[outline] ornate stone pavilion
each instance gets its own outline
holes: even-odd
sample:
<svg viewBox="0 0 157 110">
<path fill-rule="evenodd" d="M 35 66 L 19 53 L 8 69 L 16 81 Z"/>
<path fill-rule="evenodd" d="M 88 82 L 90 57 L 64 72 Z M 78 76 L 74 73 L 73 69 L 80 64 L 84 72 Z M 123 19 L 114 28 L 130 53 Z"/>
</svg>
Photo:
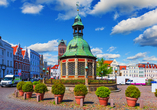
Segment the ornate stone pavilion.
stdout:
<svg viewBox="0 0 157 110">
<path fill-rule="evenodd" d="M 61 79 L 84 79 L 86 76 L 87 74 L 88 78 L 95 79 L 96 75 L 96 58 L 91 52 L 90 47 L 87 42 L 83 39 L 83 33 L 84 25 L 82 23 L 81 18 L 78 13 L 77 16 L 75 18 L 74 24 L 72 25 L 73 31 L 73 38 L 69 43 L 66 49 L 66 51 L 60 59 L 61 71 Z M 88 71 L 85 70 L 86 67 L 88 67 Z"/>
</svg>

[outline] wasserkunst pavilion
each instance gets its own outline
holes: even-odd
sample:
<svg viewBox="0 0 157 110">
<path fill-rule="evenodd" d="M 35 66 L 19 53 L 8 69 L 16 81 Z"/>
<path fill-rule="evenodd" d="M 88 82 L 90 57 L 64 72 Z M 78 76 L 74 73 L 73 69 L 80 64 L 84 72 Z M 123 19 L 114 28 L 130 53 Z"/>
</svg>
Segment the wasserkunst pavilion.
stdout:
<svg viewBox="0 0 157 110">
<path fill-rule="evenodd" d="M 73 39 L 69 42 L 67 46 L 66 51 L 60 58 L 61 72 L 61 79 L 84 79 L 86 76 L 87 74 L 88 78 L 95 79 L 96 73 L 96 58 L 91 52 L 90 47 L 87 42 L 83 39 L 83 33 L 84 25 L 82 23 L 81 18 L 78 13 L 76 17 L 75 18 L 74 24 L 72 25 L 73 31 Z M 86 69 L 87 70 L 84 69 L 88 67 L 88 70 Z"/>
</svg>

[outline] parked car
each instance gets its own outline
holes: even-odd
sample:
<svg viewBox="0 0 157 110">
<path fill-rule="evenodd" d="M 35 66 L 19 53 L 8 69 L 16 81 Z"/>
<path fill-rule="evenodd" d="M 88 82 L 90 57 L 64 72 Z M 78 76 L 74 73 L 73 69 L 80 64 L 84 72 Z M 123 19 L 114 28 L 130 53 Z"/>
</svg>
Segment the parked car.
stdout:
<svg viewBox="0 0 157 110">
<path fill-rule="evenodd" d="M 39 81 L 39 79 L 33 79 L 35 78 L 29 80 L 32 82 L 37 81 Z"/>
</svg>

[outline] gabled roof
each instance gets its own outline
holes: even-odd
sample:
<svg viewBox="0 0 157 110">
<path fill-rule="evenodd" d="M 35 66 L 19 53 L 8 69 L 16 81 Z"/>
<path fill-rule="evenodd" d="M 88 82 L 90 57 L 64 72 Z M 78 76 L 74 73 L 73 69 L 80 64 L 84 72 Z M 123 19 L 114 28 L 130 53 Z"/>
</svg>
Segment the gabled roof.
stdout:
<svg viewBox="0 0 157 110">
<path fill-rule="evenodd" d="M 23 50 L 22 51 L 23 58 L 25 56 L 25 52 L 27 51 Z"/>
<path fill-rule="evenodd" d="M 55 65 L 50 69 L 58 69 L 58 66 L 60 65 Z"/>
<path fill-rule="evenodd" d="M 14 46 L 12 46 L 13 50 L 13 55 L 14 53 L 14 56 L 17 51 L 18 45 Z M 20 48 L 22 52 L 22 50 L 24 48 Z"/>
<path fill-rule="evenodd" d="M 114 60 L 105 60 L 104 63 L 111 64 L 113 61 Z"/>
<path fill-rule="evenodd" d="M 122 70 L 124 68 L 126 71 L 126 67 L 128 66 L 119 66 L 120 70 Z"/>
</svg>

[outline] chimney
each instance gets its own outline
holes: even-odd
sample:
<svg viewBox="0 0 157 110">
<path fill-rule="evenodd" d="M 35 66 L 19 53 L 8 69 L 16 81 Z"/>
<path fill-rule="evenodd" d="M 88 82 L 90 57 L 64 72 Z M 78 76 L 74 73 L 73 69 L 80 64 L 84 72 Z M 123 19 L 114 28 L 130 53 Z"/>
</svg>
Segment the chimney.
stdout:
<svg viewBox="0 0 157 110">
<path fill-rule="evenodd" d="M 1 40 L 1 35 L 0 38 Z"/>
</svg>

